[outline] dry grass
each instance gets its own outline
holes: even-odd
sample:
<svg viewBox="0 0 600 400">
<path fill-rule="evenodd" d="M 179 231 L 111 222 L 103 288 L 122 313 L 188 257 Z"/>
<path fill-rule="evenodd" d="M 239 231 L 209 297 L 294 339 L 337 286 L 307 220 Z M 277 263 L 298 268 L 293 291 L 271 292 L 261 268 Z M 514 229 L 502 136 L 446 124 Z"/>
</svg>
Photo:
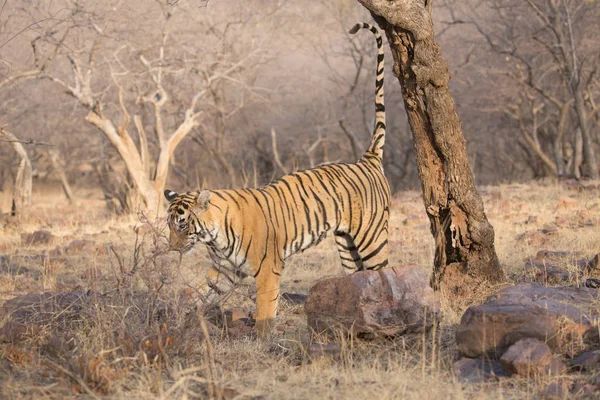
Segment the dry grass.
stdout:
<svg viewBox="0 0 600 400">
<path fill-rule="evenodd" d="M 512 378 L 478 385 L 457 383 L 450 370 L 458 354 L 453 335 L 462 314 L 443 302 L 443 320 L 435 332 L 418 338 L 363 342 L 342 339 L 342 353 L 339 361 L 327 358 L 309 362 L 306 348 L 312 339 L 326 342 L 327 338 L 310 338 L 301 306 L 282 302 L 276 335 L 267 343 L 239 335 L 232 337 L 223 332 L 212 332 L 195 307 L 208 257 L 202 248 L 180 260 L 174 254 L 163 254 L 153 232 L 142 228 L 138 239 L 145 241 L 136 254 L 134 226 L 140 225 L 136 217 L 114 218 L 107 214 L 97 193 L 80 191 L 76 206 L 68 206 L 59 195 L 38 192 L 30 221 L 20 230 L 5 231 L 0 238 L 0 302 L 28 292 L 91 290 L 95 295 L 84 296 L 86 300 L 60 312 L 43 313 L 21 341 L 3 345 L 0 351 L 0 397 L 5 398 L 196 398 L 370 398 L 425 399 L 530 398 L 549 381 L 528 382 Z M 579 282 L 577 260 L 600 253 L 600 191 L 596 189 L 577 190 L 563 184 L 543 183 L 482 188 L 487 214 L 495 228 L 497 249 L 502 265 L 512 281 L 532 280 L 533 275 L 525 263 L 540 250 L 565 251 L 566 255 L 552 262 L 569 273 L 569 285 Z M 402 192 L 395 197 L 392 210 L 391 265 L 412 264 L 430 272 L 434 249 L 419 192 Z M 333 242 L 327 241 L 316 248 L 292 258 L 283 277 L 283 292 L 306 293 L 317 278 L 343 274 Z M 52 244 L 23 247 L 20 233 L 48 229 L 54 236 Z M 224 307 L 252 307 L 252 282 L 247 282 Z M 72 241 L 83 239 L 94 243 L 82 250 L 63 251 Z M 486 293 L 474 293 L 469 302 L 477 303 Z M 137 263 L 137 273 L 129 279 L 126 273 Z"/>
</svg>

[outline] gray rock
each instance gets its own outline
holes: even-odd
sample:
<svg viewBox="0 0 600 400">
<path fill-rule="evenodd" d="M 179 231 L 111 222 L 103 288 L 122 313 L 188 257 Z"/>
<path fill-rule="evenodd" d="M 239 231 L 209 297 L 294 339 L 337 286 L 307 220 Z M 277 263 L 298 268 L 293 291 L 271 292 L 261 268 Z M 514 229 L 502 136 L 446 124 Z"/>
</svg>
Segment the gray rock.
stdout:
<svg viewBox="0 0 600 400">
<path fill-rule="evenodd" d="M 492 360 L 463 358 L 454 363 L 452 368 L 454 375 L 458 381 L 465 383 L 480 383 L 501 377 L 507 376 L 501 365 L 498 361 Z"/>
<path fill-rule="evenodd" d="M 456 334 L 457 344 L 462 354 L 467 357 L 475 357 L 484 356 L 497 359 L 512 345 L 524 338 L 534 338 L 547 343 L 554 352 L 564 352 L 574 348 L 584 348 L 598 341 L 597 317 L 593 314 L 594 304 L 598 299 L 598 291 L 586 288 L 572 288 L 566 287 L 556 288 L 544 287 L 534 284 L 522 284 L 503 289 L 488 298 L 484 304 L 470 307 L 463 316 Z"/>
<path fill-rule="evenodd" d="M 600 369 L 600 350 L 594 350 L 596 351 L 591 351 L 583 353 L 576 357 L 571 361 L 571 365 L 576 368 L 580 370 L 588 371 L 592 371 Z"/>
</svg>

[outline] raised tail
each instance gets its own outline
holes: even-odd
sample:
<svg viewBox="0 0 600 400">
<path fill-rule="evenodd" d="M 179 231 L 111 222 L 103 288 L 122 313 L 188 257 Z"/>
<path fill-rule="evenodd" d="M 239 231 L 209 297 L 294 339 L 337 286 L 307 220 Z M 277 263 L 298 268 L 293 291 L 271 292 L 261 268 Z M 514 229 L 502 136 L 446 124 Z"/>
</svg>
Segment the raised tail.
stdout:
<svg viewBox="0 0 600 400">
<path fill-rule="evenodd" d="M 378 50 L 377 57 L 376 74 L 375 97 L 375 126 L 371 141 L 365 157 L 370 158 L 377 157 L 381 163 L 383 152 L 383 148 L 385 141 L 385 134 L 386 130 L 385 117 L 384 92 L 384 52 L 382 44 L 382 38 L 378 29 L 374 26 L 367 23 L 357 23 L 348 33 L 355 34 L 361 28 L 370 30 L 375 36 Z"/>
</svg>

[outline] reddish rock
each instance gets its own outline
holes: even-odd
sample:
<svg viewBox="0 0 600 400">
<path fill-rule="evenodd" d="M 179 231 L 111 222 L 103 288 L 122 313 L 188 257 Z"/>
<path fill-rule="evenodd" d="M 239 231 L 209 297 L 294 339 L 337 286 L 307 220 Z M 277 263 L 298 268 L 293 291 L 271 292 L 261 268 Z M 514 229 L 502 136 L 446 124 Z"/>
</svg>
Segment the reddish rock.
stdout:
<svg viewBox="0 0 600 400">
<path fill-rule="evenodd" d="M 39 230 L 32 233 L 25 233 L 21 234 L 21 240 L 23 245 L 28 246 L 33 246 L 49 244 L 54 240 L 54 236 L 49 231 L 43 230 Z"/>
<path fill-rule="evenodd" d="M 484 382 L 501 377 L 507 376 L 501 365 L 498 361 L 479 359 L 463 358 L 453 364 L 452 370 L 454 375 L 458 381 L 466 383 L 479 383 Z"/>
<path fill-rule="evenodd" d="M 467 357 L 487 356 L 495 359 L 499 357 L 512 345 L 524 338 L 534 338 L 546 342 L 555 351 L 560 352 L 567 349 L 584 348 L 590 344 L 598 342 L 598 331 L 595 327 L 597 318 L 592 316 L 593 304 L 598 301 L 598 291 L 593 289 L 564 287 L 560 288 L 543 287 L 536 284 L 523 284 L 503 289 L 493 295 L 482 305 L 469 307 L 462 318 L 456 334 L 457 344 L 462 354 Z"/>
<path fill-rule="evenodd" d="M 500 359 L 503 368 L 509 375 L 516 374 L 526 377 L 542 374 L 555 375 L 562 373 L 566 368 L 560 359 L 554 358 L 550 348 L 547 344 L 535 339 L 530 338 L 523 339 L 511 346 L 507 350 Z"/>
<path fill-rule="evenodd" d="M 387 336 L 424 332 L 432 327 L 439 311 L 439 305 L 429 284 L 424 270 L 413 267 L 396 267 L 373 271 L 361 271 L 342 277 L 329 278 L 320 281 L 311 288 L 305 307 L 309 327 L 318 332 L 337 333 L 341 331 L 360 337 Z"/>
</svg>

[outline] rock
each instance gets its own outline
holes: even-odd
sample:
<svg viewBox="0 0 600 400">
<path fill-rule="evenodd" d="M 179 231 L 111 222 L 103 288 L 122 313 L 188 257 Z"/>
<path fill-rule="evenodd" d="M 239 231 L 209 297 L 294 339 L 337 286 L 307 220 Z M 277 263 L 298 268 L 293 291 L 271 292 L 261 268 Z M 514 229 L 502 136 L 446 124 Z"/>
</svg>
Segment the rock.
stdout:
<svg viewBox="0 0 600 400">
<path fill-rule="evenodd" d="M 539 247 L 544 245 L 548 242 L 548 238 L 543 234 L 539 231 L 527 231 L 517 236 L 517 240 L 526 244 L 531 247 Z"/>
<path fill-rule="evenodd" d="M 546 286 L 551 285 L 555 285 L 572 280 L 580 276 L 588 262 L 587 258 L 581 258 L 582 254 L 577 252 L 539 250 L 535 257 L 529 257 L 525 266 L 534 280 Z M 568 267 L 575 264 L 578 268 L 574 271 L 570 271 Z"/>
<path fill-rule="evenodd" d="M 600 365 L 600 350 L 594 350 L 596 351 L 591 351 L 583 353 L 576 357 L 571 361 L 571 365 L 577 369 L 585 371 L 593 371 L 599 369 Z"/>
<path fill-rule="evenodd" d="M 300 304 L 304 304 L 306 300 L 309 296 L 304 294 L 288 293 L 283 293 L 281 298 L 291 304 L 297 305 Z"/>
<path fill-rule="evenodd" d="M 557 234 L 559 230 L 557 226 L 553 225 L 549 225 L 545 227 L 539 230 L 539 231 L 545 235 L 550 235 Z"/>
<path fill-rule="evenodd" d="M 525 222 L 525 224 L 533 224 L 537 223 L 539 218 L 536 216 L 534 216 L 530 215 Z"/>
<path fill-rule="evenodd" d="M 568 371 L 568 367 L 567 366 L 561 359 L 557 357 L 553 357 L 551 363 L 549 367 L 546 371 L 547 374 L 551 376 L 556 376 L 561 375 L 567 372 Z"/>
<path fill-rule="evenodd" d="M 564 399 L 568 398 L 569 392 L 572 385 L 572 382 L 568 380 L 563 380 L 555 382 L 548 385 L 544 390 L 539 393 L 541 399 Z"/>
<path fill-rule="evenodd" d="M 486 356 L 495 359 L 499 357 L 512 345 L 524 338 L 534 338 L 545 342 L 556 352 L 571 351 L 588 347 L 592 343 L 598 343 L 597 317 L 593 316 L 594 302 L 598 301 L 599 295 L 596 289 L 564 287 L 558 288 L 545 287 L 535 284 L 521 284 L 503 289 L 488 298 L 484 304 L 470 307 L 465 312 L 456 333 L 457 344 L 462 354 L 467 357 Z"/>
<path fill-rule="evenodd" d="M 556 375 L 562 373 L 566 368 L 560 359 L 554 358 L 551 349 L 547 344 L 536 339 L 529 338 L 520 340 L 511 346 L 507 350 L 500 359 L 503 369 L 510 375 L 517 374 L 526 377 L 543 374 L 552 375 Z"/>
<path fill-rule="evenodd" d="M 61 248 L 60 247 L 56 247 L 48 252 L 48 256 L 52 258 L 57 258 L 62 256 L 63 254 L 63 252 Z"/>
<path fill-rule="evenodd" d="M 600 253 L 597 253 L 591 260 L 586 263 L 585 267 L 585 271 L 591 274 L 598 274 L 600 271 Z"/>
<path fill-rule="evenodd" d="M 22 244 L 26 246 L 32 246 L 48 244 L 54 240 L 54 236 L 49 231 L 43 230 L 39 230 L 32 233 L 22 233 L 21 238 Z"/>
<path fill-rule="evenodd" d="M 403 334 L 424 332 L 432 327 L 439 311 L 439 304 L 428 284 L 427 276 L 423 270 L 413 267 L 396 267 L 373 271 L 360 271 L 350 275 L 325 279 L 320 281 L 311 288 L 305 307 L 309 327 L 318 332 L 338 333 L 343 332 L 359 337 L 393 336 Z"/>
<path fill-rule="evenodd" d="M 314 361 L 321 358 L 328 357 L 339 360 L 341 356 L 341 344 L 335 342 L 327 344 L 317 343 L 312 343 L 308 350 L 308 355 L 310 360 Z"/>
<path fill-rule="evenodd" d="M 249 310 L 242 308 L 238 307 L 231 310 L 225 311 L 225 320 L 228 327 L 254 326 L 255 321 L 250 316 L 251 314 Z"/>
<path fill-rule="evenodd" d="M 24 338 L 28 330 L 28 328 L 25 324 L 13 321 L 7 321 L 0 329 L 0 342 L 6 342 L 13 343 L 18 341 Z"/>
<path fill-rule="evenodd" d="M 240 326 L 232 327 L 227 329 L 227 336 L 231 339 L 241 339 L 250 337 L 252 338 L 256 337 L 256 332 L 252 327 L 243 325 L 245 326 Z"/>
<path fill-rule="evenodd" d="M 581 396 L 584 398 L 597 398 L 598 387 L 594 385 L 587 383 L 583 381 L 576 381 L 570 390 L 570 393 L 577 396 L 585 395 L 589 395 L 596 394 L 596 397 L 588 396 Z"/>
<path fill-rule="evenodd" d="M 500 363 L 494 360 L 486 360 L 478 358 L 474 359 L 468 358 L 462 358 L 453 364 L 452 370 L 454 375 L 458 381 L 465 383 L 481 383 L 495 378 L 507 376 Z"/>
</svg>

